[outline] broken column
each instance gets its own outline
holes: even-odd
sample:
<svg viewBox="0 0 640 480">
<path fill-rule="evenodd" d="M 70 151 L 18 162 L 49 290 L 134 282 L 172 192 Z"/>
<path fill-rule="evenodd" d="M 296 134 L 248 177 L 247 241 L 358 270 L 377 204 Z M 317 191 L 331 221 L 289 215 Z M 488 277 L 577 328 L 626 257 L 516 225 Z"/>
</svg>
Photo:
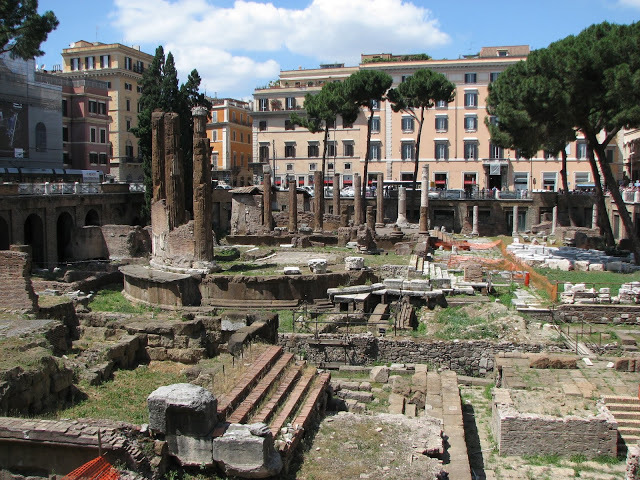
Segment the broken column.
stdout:
<svg viewBox="0 0 640 480">
<path fill-rule="evenodd" d="M 324 199 L 324 176 L 322 171 L 314 171 L 314 184 L 315 188 L 314 203 L 314 232 L 321 233 L 323 230 Z"/>
<path fill-rule="evenodd" d="M 383 174 L 378 172 L 377 178 L 377 182 L 376 191 L 377 195 L 376 218 L 375 227 L 384 227 L 384 203 Z"/>
<path fill-rule="evenodd" d="M 406 187 L 400 186 L 398 190 L 398 214 L 396 224 L 400 226 L 406 226 L 408 223 L 406 216 Z"/>
<path fill-rule="evenodd" d="M 213 206 L 211 183 L 210 141 L 206 135 L 206 124 L 208 112 L 205 107 L 193 107 L 192 112 L 194 123 L 193 146 L 193 203 L 194 237 L 195 248 L 194 259 L 198 261 L 212 261 L 214 249 L 213 232 L 212 228 Z"/>
<path fill-rule="evenodd" d="M 289 187 L 289 220 L 288 229 L 289 233 L 296 233 L 298 229 L 297 224 L 297 193 L 296 184 L 295 180 L 289 182 L 288 189 Z"/>
<path fill-rule="evenodd" d="M 272 213 L 271 190 L 271 175 L 268 173 L 264 173 L 263 186 L 263 224 L 268 232 L 272 230 Z"/>
<path fill-rule="evenodd" d="M 428 191 L 429 169 L 428 165 L 424 165 L 422 169 L 421 186 L 421 199 L 420 210 L 419 233 L 422 234 L 428 234 L 428 216 L 429 211 L 428 202 Z"/>
<path fill-rule="evenodd" d="M 592 213 L 592 227 L 593 229 L 598 228 L 598 207 L 597 203 L 594 203 Z"/>
<path fill-rule="evenodd" d="M 339 216 L 341 215 L 340 208 L 340 174 L 335 172 L 333 183 L 333 214 Z"/>
<path fill-rule="evenodd" d="M 518 206 L 514 204 L 513 209 L 513 221 L 512 236 L 517 236 L 518 232 Z"/>
<path fill-rule="evenodd" d="M 479 228 L 478 230 L 479 224 L 479 218 L 478 220 L 479 213 L 479 209 L 478 205 L 474 205 L 473 208 L 473 218 L 472 235 L 475 236 L 479 236 Z"/>
<path fill-rule="evenodd" d="M 361 184 L 361 179 L 359 174 L 355 173 L 353 176 L 354 203 L 354 226 L 357 226 L 363 223 L 362 214 L 362 207 Z"/>
<path fill-rule="evenodd" d="M 372 206 L 367 206 L 366 209 L 366 226 L 370 228 L 372 232 L 375 232 L 376 221 L 375 220 L 374 207 Z"/>
<path fill-rule="evenodd" d="M 554 235 L 556 230 L 558 217 L 558 207 L 557 205 L 553 207 L 552 214 L 551 234 Z"/>
<path fill-rule="evenodd" d="M 152 202 L 156 202 L 165 198 L 165 177 L 164 154 L 164 128 L 163 113 L 160 111 L 154 111 L 152 114 L 152 173 Z"/>
<path fill-rule="evenodd" d="M 164 159 L 165 175 L 166 206 L 168 214 L 168 220 L 169 230 L 173 230 L 184 223 L 185 205 L 184 191 L 183 164 L 180 146 L 180 127 L 178 114 L 171 112 L 164 114 L 164 141 L 165 155 Z"/>
</svg>

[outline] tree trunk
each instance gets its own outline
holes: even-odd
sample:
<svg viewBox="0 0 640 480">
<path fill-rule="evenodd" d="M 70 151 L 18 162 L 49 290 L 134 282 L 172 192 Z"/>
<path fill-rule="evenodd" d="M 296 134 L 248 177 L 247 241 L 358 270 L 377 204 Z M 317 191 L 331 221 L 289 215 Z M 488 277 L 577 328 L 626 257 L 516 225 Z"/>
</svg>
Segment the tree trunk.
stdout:
<svg viewBox="0 0 640 480">
<path fill-rule="evenodd" d="M 600 233 L 605 236 L 605 244 L 608 246 L 613 246 L 615 242 L 609 218 L 606 212 L 606 208 L 600 175 L 594 156 L 593 148 L 588 144 L 588 149 L 587 156 L 589 160 L 594 179 L 594 183 L 596 191 L 596 201 L 598 209 L 598 225 L 600 229 Z"/>
<path fill-rule="evenodd" d="M 566 150 L 562 148 L 561 153 L 562 166 L 560 171 L 563 191 L 563 196 L 565 203 L 567 214 L 569 218 L 571 226 L 576 226 L 577 223 L 572 209 L 570 203 L 570 196 L 568 188 L 567 169 L 567 157 Z"/>
<path fill-rule="evenodd" d="M 366 190 L 368 183 L 368 166 L 370 151 L 370 146 L 371 132 L 372 122 L 374 111 L 370 104 L 370 115 L 368 121 L 366 151 L 364 163 L 362 185 L 362 190 L 361 194 L 362 198 L 361 207 L 361 219 L 363 219 L 363 223 L 366 223 L 366 208 L 367 204 L 366 195 Z"/>
<path fill-rule="evenodd" d="M 628 238 L 631 242 L 632 247 L 632 251 L 634 255 L 634 263 L 640 266 L 640 241 L 634 227 L 633 222 L 624 202 L 622 195 L 608 163 L 606 163 L 606 154 L 604 145 L 598 142 L 594 135 L 589 135 L 587 140 L 594 143 L 599 165 L 617 208 Z"/>
<path fill-rule="evenodd" d="M 324 184 L 326 172 L 326 160 L 327 144 L 329 133 L 329 127 L 327 123 L 325 121 L 325 128 L 323 144 L 322 167 L 322 179 L 323 183 L 322 187 L 324 192 Z M 315 186 L 316 190 L 316 194 L 317 192 L 317 187 L 319 186 Z"/>
<path fill-rule="evenodd" d="M 414 117 L 418 122 L 418 131 L 416 143 L 416 147 L 414 165 L 413 186 L 413 190 L 411 194 L 409 205 L 410 205 L 410 210 L 412 213 L 416 211 L 415 208 L 415 200 L 417 196 L 417 178 L 419 167 L 419 156 L 421 137 L 422 129 L 424 118 L 424 105 L 421 109 L 421 116 L 419 122 L 414 114 Z M 418 221 L 419 219 L 419 213 L 418 215 Z M 415 220 L 415 217 L 412 218 Z"/>
</svg>

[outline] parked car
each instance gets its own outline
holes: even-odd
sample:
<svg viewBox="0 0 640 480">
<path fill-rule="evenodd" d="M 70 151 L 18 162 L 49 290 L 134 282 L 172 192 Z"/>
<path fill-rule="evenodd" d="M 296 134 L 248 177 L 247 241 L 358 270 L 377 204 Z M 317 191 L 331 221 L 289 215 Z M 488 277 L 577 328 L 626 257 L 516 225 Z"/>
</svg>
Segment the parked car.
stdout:
<svg viewBox="0 0 640 480">
<path fill-rule="evenodd" d="M 354 191 L 353 187 L 349 186 L 348 187 L 344 187 L 340 192 L 340 196 L 343 197 L 354 197 Z"/>
</svg>

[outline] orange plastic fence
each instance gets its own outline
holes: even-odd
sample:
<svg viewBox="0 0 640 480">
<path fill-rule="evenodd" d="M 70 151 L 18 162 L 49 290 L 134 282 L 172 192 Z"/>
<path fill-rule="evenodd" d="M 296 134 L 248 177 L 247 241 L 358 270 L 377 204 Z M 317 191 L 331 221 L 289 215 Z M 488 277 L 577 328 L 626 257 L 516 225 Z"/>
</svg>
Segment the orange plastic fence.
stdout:
<svg viewBox="0 0 640 480">
<path fill-rule="evenodd" d="M 511 263 L 514 265 L 514 269 L 521 270 L 525 270 L 530 273 L 530 278 L 535 287 L 539 289 L 544 290 L 548 293 L 550 299 L 554 302 L 557 300 L 558 292 L 557 284 L 552 283 L 544 276 L 537 272 L 529 265 L 519 260 L 508 252 L 504 244 L 500 239 L 500 248 L 504 257 Z"/>
<path fill-rule="evenodd" d="M 120 474 L 104 457 L 100 456 L 76 469 L 62 478 L 62 480 L 117 480 L 120 478 Z"/>
</svg>

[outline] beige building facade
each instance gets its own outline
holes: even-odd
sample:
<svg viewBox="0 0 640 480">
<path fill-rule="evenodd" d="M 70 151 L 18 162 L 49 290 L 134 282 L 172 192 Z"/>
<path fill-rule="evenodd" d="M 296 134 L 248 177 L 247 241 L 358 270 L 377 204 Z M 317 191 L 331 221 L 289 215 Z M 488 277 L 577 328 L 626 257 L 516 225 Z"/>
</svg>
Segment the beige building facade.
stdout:
<svg viewBox="0 0 640 480">
<path fill-rule="evenodd" d="M 492 145 L 485 121 L 492 121 L 485 110 L 489 86 L 508 66 L 525 59 L 529 51 L 529 46 L 484 47 L 478 55 L 452 60 L 403 60 L 407 57 L 388 55 L 363 55 L 359 66 L 325 65 L 318 69 L 282 71 L 279 80 L 254 92 L 253 153 L 265 170 L 273 171 L 276 185 L 294 178 L 299 186 L 313 184 L 313 171 L 321 168 L 322 152 L 322 134 L 310 134 L 306 129 L 291 125 L 289 118 L 292 111 L 303 110 L 304 94 L 319 91 L 325 82 L 342 81 L 357 70 L 372 69 L 384 71 L 392 76 L 394 88 L 419 68 L 427 68 L 443 74 L 457 86 L 454 102 L 438 105 L 426 111 L 419 154 L 421 165 L 429 164 L 430 186 L 434 189 L 464 190 L 470 193 L 485 190 L 519 191 L 556 190 L 562 188 L 560 176 L 561 162 L 559 156 L 540 151 L 534 159 L 519 158 L 518 152 Z M 375 181 L 377 174 L 382 173 L 386 181 L 411 181 L 413 177 L 418 129 L 417 122 L 406 113 L 393 111 L 389 102 L 383 101 L 375 107 L 368 172 L 369 181 Z M 334 173 L 341 173 L 341 187 L 351 184 L 353 173 L 363 173 L 366 144 L 368 109 L 363 109 L 354 125 L 344 125 L 339 118 L 331 132 L 325 184 L 331 184 Z M 569 189 L 587 188 L 594 182 L 586 154 L 586 144 L 583 138 L 579 138 L 567 146 Z M 616 174 L 622 179 L 622 155 L 617 145 L 611 145 L 607 152 Z"/>
<path fill-rule="evenodd" d="M 140 84 L 144 70 L 148 67 L 153 59 L 152 55 L 140 51 L 139 47 L 129 47 L 118 43 L 108 44 L 97 42 L 78 41 L 62 51 L 63 63 L 56 73 L 72 78 L 90 78 L 107 82 L 110 100 L 109 105 L 109 114 L 112 120 L 110 125 L 109 138 L 111 143 L 110 166 L 110 173 L 117 181 L 130 182 L 143 182 L 142 160 L 138 153 L 138 142 L 136 137 L 129 130 L 137 125 L 138 104 L 141 94 Z"/>
</svg>

